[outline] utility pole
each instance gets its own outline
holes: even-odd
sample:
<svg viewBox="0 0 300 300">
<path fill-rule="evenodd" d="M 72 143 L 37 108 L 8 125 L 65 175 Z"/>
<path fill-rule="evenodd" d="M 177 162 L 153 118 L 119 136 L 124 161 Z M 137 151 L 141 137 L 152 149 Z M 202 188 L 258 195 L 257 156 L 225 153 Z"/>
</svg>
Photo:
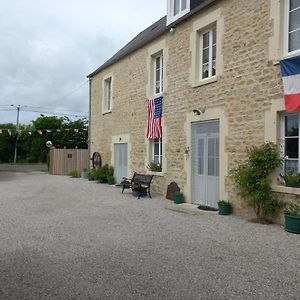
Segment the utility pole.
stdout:
<svg viewBox="0 0 300 300">
<path fill-rule="evenodd" d="M 20 109 L 20 105 L 16 105 L 18 106 L 12 104 L 11 106 L 16 107 L 17 111 L 17 132 L 15 144 L 14 159 L 14 163 L 17 163 L 17 146 L 19 134 L 19 121 Z"/>
</svg>

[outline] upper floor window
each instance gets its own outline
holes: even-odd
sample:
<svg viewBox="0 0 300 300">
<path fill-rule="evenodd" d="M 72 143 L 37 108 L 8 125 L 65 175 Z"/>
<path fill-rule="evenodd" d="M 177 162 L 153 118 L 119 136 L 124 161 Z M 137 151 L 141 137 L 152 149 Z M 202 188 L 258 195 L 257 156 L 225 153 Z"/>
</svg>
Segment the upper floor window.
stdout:
<svg viewBox="0 0 300 300">
<path fill-rule="evenodd" d="M 289 53 L 298 50 L 300 50 L 300 0 L 287 0 L 287 52 Z"/>
<path fill-rule="evenodd" d="M 110 78 L 105 79 L 104 86 L 104 110 L 107 111 L 111 111 L 112 105 L 112 77 L 108 77 Z"/>
<path fill-rule="evenodd" d="M 200 32 L 200 73 L 199 71 L 200 76 L 200 80 L 208 78 L 210 78 L 216 75 L 216 46 L 217 38 L 216 27 L 214 26 L 204 31 Z"/>
<path fill-rule="evenodd" d="M 155 95 L 160 94 L 163 92 L 163 55 L 161 54 L 159 55 L 154 57 L 154 93 Z"/>
<path fill-rule="evenodd" d="M 168 8 L 167 21 L 167 25 L 168 25 L 181 17 L 190 11 L 190 0 L 168 0 Z"/>
</svg>

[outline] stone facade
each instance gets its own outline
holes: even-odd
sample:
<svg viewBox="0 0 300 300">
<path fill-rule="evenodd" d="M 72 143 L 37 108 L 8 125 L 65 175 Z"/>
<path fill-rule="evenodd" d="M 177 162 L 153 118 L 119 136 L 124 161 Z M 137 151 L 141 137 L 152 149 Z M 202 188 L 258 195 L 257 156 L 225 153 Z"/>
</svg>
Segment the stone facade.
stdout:
<svg viewBox="0 0 300 300">
<path fill-rule="evenodd" d="M 152 96 L 149 90 L 151 73 L 149 63 L 153 47 L 160 44 L 167 60 L 165 67 L 165 88 L 163 94 L 164 172 L 154 177 L 153 190 L 165 195 L 168 183 L 176 181 L 185 194 L 186 200 L 191 203 L 191 160 L 184 153 L 185 148 L 190 147 L 191 122 L 213 119 L 220 119 L 220 198 L 233 201 L 235 213 L 248 217 L 252 216 L 252 211 L 240 201 L 236 189 L 228 175 L 229 171 L 246 158 L 247 148 L 270 140 L 277 143 L 279 138 L 278 133 L 278 115 L 284 110 L 281 77 L 278 62 L 270 53 L 270 43 L 280 39 L 273 39 L 277 31 L 275 26 L 279 22 L 271 18 L 274 11 L 273 4 L 281 1 L 252 0 L 248 1 L 232 0 L 218 1 L 175 26 L 173 32 L 168 32 L 95 75 L 91 79 L 91 152 L 100 151 L 104 163 L 113 164 L 112 140 L 126 135 L 130 144 L 129 163 L 129 177 L 134 171 L 147 173 L 148 144 L 145 135 L 147 123 L 147 99 Z M 213 82 L 198 85 L 193 83 L 195 63 L 193 59 L 196 49 L 193 40 L 198 29 L 197 24 L 209 14 L 217 16 L 218 51 L 217 60 L 217 79 Z M 113 80 L 113 106 L 111 112 L 102 115 L 103 79 L 110 75 Z M 284 187 L 278 187 L 277 194 L 284 193 L 284 200 L 291 194 L 299 204 L 299 196 L 294 196 L 296 192 Z M 192 110 L 199 107 L 206 107 L 206 112 L 198 117 L 193 114 Z"/>
</svg>

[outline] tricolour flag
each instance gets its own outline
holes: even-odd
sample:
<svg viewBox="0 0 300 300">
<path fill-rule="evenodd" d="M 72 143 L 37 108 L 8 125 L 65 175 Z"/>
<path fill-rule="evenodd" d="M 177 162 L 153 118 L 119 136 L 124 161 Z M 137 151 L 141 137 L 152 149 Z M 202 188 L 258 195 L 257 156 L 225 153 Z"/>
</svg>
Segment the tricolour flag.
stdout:
<svg viewBox="0 0 300 300">
<path fill-rule="evenodd" d="M 284 94 L 285 102 L 285 108 L 287 112 L 294 111 L 300 109 L 300 56 L 297 56 L 286 59 L 280 61 L 281 70 L 283 81 Z"/>
<path fill-rule="evenodd" d="M 148 100 L 148 119 L 147 132 L 146 136 L 148 139 L 152 139 L 161 138 L 162 136 L 161 120 L 162 114 L 162 97 L 158 97 L 158 98 Z"/>
</svg>

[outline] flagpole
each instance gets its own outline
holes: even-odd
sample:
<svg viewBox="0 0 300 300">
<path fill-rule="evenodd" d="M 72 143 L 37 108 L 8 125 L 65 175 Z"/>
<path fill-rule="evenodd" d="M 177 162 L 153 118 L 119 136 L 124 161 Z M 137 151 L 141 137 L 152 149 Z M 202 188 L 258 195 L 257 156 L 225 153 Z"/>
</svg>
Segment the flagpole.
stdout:
<svg viewBox="0 0 300 300">
<path fill-rule="evenodd" d="M 17 132 L 15 144 L 14 155 L 14 163 L 17 163 L 17 147 L 19 132 L 19 121 L 20 109 L 20 105 L 17 105 L 17 106 L 13 104 L 10 106 L 16 107 L 17 111 Z"/>
</svg>

